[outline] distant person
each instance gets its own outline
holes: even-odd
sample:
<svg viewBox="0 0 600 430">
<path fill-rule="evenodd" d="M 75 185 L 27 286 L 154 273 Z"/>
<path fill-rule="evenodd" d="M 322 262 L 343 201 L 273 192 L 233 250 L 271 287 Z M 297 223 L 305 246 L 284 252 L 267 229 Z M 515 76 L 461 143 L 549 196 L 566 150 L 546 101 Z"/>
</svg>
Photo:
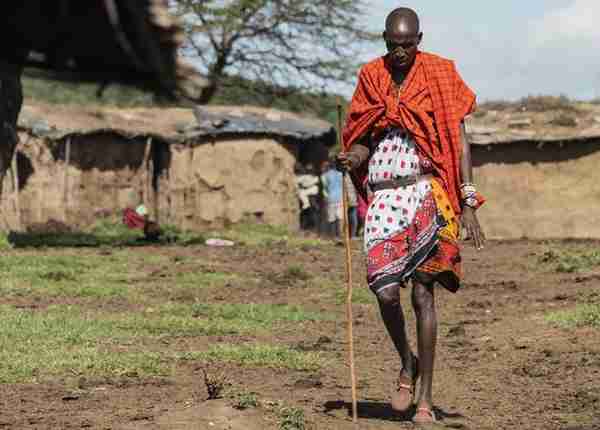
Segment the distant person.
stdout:
<svg viewBox="0 0 600 430">
<path fill-rule="evenodd" d="M 155 222 L 149 219 L 148 211 L 144 205 L 139 205 L 136 209 L 126 208 L 123 213 L 123 223 L 131 229 L 141 229 L 144 234 L 144 239 L 147 241 L 158 241 L 163 232 L 159 225 Z"/>
<path fill-rule="evenodd" d="M 300 225 L 302 230 L 314 229 L 318 229 L 318 206 L 319 184 L 319 177 L 314 172 L 313 165 L 309 164 L 305 167 L 298 165 L 296 171 L 296 181 L 298 197 L 300 205 Z"/>
<path fill-rule="evenodd" d="M 396 8 L 387 16 L 383 36 L 388 53 L 362 66 L 343 132 L 344 151 L 337 156 L 337 167 L 350 172 L 361 196 L 366 198 L 365 181 L 375 194 L 366 214 L 364 239 L 367 255 L 367 283 L 377 298 L 384 324 L 401 360 L 402 367 L 399 374 L 390 369 L 387 380 L 395 381 L 391 404 L 394 410 L 406 412 L 416 403 L 414 423 L 427 424 L 436 421 L 432 396 L 432 387 L 437 336 L 437 318 L 434 298 L 439 285 L 454 293 L 459 289 L 462 275 L 459 241 L 459 222 L 467 231 L 477 249 L 482 247 L 485 239 L 475 212 L 484 201 L 473 182 L 470 146 L 465 133 L 464 119 L 475 109 L 475 95 L 462 79 L 452 61 L 418 50 L 422 37 L 418 16 L 411 8 Z M 418 358 L 413 354 L 406 332 L 399 290 L 410 282 L 412 286 L 412 304 L 416 318 Z M 420 378 L 420 389 L 417 394 L 415 387 Z"/>
<path fill-rule="evenodd" d="M 343 174 L 334 168 L 332 163 L 328 162 L 324 162 L 322 166 L 322 172 L 321 179 L 323 186 L 323 193 L 326 201 L 326 205 L 328 228 L 329 233 L 334 236 L 339 237 L 341 232 L 341 225 L 343 218 L 343 204 L 342 200 Z"/>
<path fill-rule="evenodd" d="M 348 197 L 348 220 L 350 232 L 350 237 L 356 237 L 358 232 L 359 223 L 358 216 L 358 200 L 356 190 L 349 175 L 344 175 L 344 180 L 347 191 Z"/>
</svg>

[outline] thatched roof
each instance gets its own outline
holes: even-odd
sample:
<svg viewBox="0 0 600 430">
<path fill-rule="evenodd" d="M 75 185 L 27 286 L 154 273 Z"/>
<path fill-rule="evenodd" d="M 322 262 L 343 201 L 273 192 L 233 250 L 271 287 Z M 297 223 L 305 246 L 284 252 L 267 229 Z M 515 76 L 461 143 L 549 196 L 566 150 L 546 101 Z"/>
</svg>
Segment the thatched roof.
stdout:
<svg viewBox="0 0 600 430">
<path fill-rule="evenodd" d="M 54 105 L 42 103 L 25 103 L 19 121 L 19 129 L 35 136 L 55 140 L 62 140 L 70 136 L 78 136 L 105 133 L 117 134 L 128 138 L 151 137 L 170 143 L 197 143 L 218 137 L 267 136 L 284 139 L 297 143 L 309 143 L 314 140 L 319 140 L 330 146 L 335 144 L 335 131 L 328 122 L 277 110 L 243 106 L 239 107 L 223 106 L 200 107 L 194 110 L 187 108 L 97 108 L 69 105 Z"/>
<path fill-rule="evenodd" d="M 268 136 L 290 140 L 297 143 L 307 143 L 316 138 L 331 146 L 335 144 L 335 131 L 328 122 L 278 110 L 246 106 L 201 106 L 194 110 L 186 108 L 103 108 L 26 102 L 19 120 L 19 127 L 33 135 L 59 140 L 69 136 L 103 133 L 115 133 L 129 138 L 140 137 L 153 137 L 169 143 L 193 143 L 205 141 L 209 139 L 240 136 Z M 534 112 L 520 109 L 481 110 L 468 119 L 467 130 L 472 143 L 483 145 L 517 142 L 551 142 L 582 141 L 600 138 L 600 105 L 578 104 L 571 109 Z"/>
<path fill-rule="evenodd" d="M 472 143 L 485 145 L 518 142 L 536 142 L 540 143 L 549 142 L 580 141 L 600 138 L 600 105 L 581 103 L 572 103 L 559 108 L 543 109 L 538 106 L 535 110 L 527 109 L 526 105 L 508 105 L 501 109 L 481 109 L 470 118 L 467 123 L 467 131 Z"/>
</svg>

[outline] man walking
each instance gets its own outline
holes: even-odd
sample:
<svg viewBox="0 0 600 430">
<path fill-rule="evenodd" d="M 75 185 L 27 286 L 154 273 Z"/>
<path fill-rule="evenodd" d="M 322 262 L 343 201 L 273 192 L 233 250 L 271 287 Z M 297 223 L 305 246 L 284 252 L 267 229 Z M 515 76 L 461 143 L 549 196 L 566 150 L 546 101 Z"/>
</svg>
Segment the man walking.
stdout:
<svg viewBox="0 0 600 430">
<path fill-rule="evenodd" d="M 484 201 L 473 182 L 470 147 L 465 134 L 464 119 L 475 108 L 475 95 L 462 80 L 452 61 L 418 50 L 422 37 L 418 16 L 412 9 L 398 7 L 387 16 L 383 37 L 389 53 L 366 64 L 361 70 L 346 121 L 343 138 L 345 152 L 337 155 L 336 162 L 338 169 L 349 171 L 361 197 L 366 199 L 365 180 L 374 194 L 367 210 L 364 231 L 364 243 L 367 254 L 367 282 L 377 297 L 383 321 L 403 364 L 392 397 L 392 407 L 399 411 L 407 411 L 415 400 L 417 406 L 413 421 L 422 424 L 436 421 L 432 397 L 432 387 L 437 330 L 437 319 L 434 301 L 434 286 L 440 285 L 455 293 L 459 288 L 462 275 L 458 239 L 460 221 L 477 248 L 483 247 L 484 239 L 475 211 Z M 400 301 L 400 291 L 409 281 L 412 285 L 412 301 L 417 323 L 418 360 L 411 350 L 406 334 L 404 316 Z M 419 395 L 415 399 L 415 385 L 420 377 L 421 383 Z"/>
<path fill-rule="evenodd" d="M 323 162 L 323 172 L 321 178 L 323 186 L 323 192 L 326 202 L 327 220 L 329 233 L 337 237 L 339 237 L 341 233 L 341 226 L 343 218 L 343 204 L 342 200 L 343 190 L 343 176 L 341 172 L 335 169 L 333 165 L 328 162 Z"/>
</svg>

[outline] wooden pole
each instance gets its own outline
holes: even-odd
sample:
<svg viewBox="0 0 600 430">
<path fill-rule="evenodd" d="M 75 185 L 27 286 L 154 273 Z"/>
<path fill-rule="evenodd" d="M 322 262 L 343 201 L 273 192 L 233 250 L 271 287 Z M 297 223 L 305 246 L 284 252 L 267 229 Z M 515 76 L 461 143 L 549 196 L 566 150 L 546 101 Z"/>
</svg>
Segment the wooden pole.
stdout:
<svg viewBox="0 0 600 430">
<path fill-rule="evenodd" d="M 355 424 L 358 419 L 357 412 L 357 402 L 356 379 L 354 359 L 353 326 L 352 303 L 352 295 L 353 291 L 352 278 L 351 248 L 350 227 L 348 220 L 348 190 L 346 184 L 346 179 L 347 173 L 344 171 L 343 178 L 343 226 L 346 256 L 346 269 L 347 291 L 346 305 L 347 323 L 347 333 L 349 349 L 349 361 L 351 376 L 352 404 L 352 419 Z M 343 152 L 344 150 L 342 142 L 342 104 L 338 97 L 337 104 L 337 138 Z"/>
<path fill-rule="evenodd" d="M 151 183 L 149 162 L 151 150 L 152 140 L 150 136 L 146 141 L 144 152 L 143 163 L 144 173 L 142 189 L 142 202 L 149 210 L 149 204 Z"/>
<path fill-rule="evenodd" d="M 22 227 L 21 222 L 21 214 L 19 192 L 19 178 L 17 158 L 18 146 L 18 139 L 15 147 L 12 159 L 11 160 L 11 171 L 13 191 L 14 206 L 15 210 L 15 215 L 16 227 L 17 231 L 21 231 Z"/>
<path fill-rule="evenodd" d="M 69 191 L 68 172 L 70 163 L 71 151 L 71 137 L 68 137 L 65 144 L 65 164 L 64 168 L 63 189 L 63 194 L 64 216 L 64 221 L 67 225 L 68 221 L 68 217 L 69 195 Z"/>
</svg>

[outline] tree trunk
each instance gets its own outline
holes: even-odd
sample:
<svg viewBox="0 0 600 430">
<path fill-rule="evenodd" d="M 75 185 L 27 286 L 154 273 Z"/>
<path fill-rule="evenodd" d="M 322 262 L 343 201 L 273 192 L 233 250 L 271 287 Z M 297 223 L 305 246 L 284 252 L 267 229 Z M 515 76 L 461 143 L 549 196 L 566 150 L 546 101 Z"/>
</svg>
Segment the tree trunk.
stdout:
<svg viewBox="0 0 600 430">
<path fill-rule="evenodd" d="M 22 67 L 0 62 L 0 199 L 2 198 L 1 193 L 3 181 L 7 170 L 10 166 L 18 139 L 17 128 L 17 123 L 23 100 L 21 81 Z"/>
<path fill-rule="evenodd" d="M 211 80 L 206 87 L 203 88 L 200 93 L 200 96 L 197 102 L 198 104 L 203 105 L 208 104 L 210 101 L 214 96 L 215 95 L 218 88 L 218 84 L 217 84 L 216 80 Z"/>
<path fill-rule="evenodd" d="M 218 57 L 215 63 L 210 68 L 207 78 L 207 86 L 203 88 L 200 93 L 200 96 L 197 102 L 199 104 L 208 104 L 216 93 L 220 85 L 221 78 L 222 78 L 230 51 L 230 49 L 225 49 Z"/>
</svg>

